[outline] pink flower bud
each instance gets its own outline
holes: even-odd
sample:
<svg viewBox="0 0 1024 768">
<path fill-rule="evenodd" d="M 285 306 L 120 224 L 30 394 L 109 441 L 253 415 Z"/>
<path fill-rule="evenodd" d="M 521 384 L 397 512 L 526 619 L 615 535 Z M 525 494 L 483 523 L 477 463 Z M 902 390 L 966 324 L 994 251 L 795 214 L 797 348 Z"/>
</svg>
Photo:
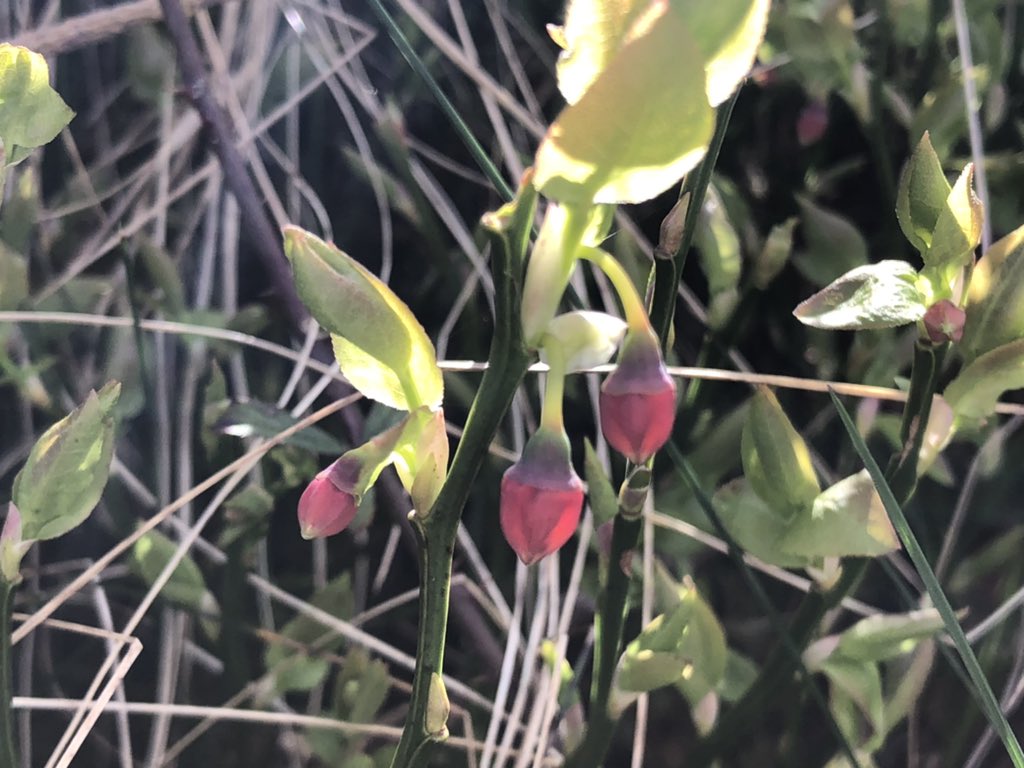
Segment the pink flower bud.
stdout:
<svg viewBox="0 0 1024 768">
<path fill-rule="evenodd" d="M 359 461 L 352 456 L 343 456 L 315 476 L 301 496 L 298 506 L 298 516 L 302 538 L 306 540 L 338 534 L 350 524 L 358 512 L 359 499 L 353 490 L 359 475 Z"/>
<path fill-rule="evenodd" d="M 643 463 L 666 443 L 671 433 L 674 420 L 676 388 L 664 365 L 656 337 L 649 331 L 641 332 L 629 331 L 623 344 L 616 368 L 602 384 L 600 396 L 600 410 L 603 434 L 611 446 L 635 463 Z"/>
<path fill-rule="evenodd" d="M 965 311 L 949 300 L 943 299 L 929 307 L 923 318 L 924 327 L 928 338 L 935 344 L 942 344 L 948 342 L 958 342 L 962 339 L 966 317 Z"/>
<path fill-rule="evenodd" d="M 583 484 L 571 465 L 568 438 L 564 435 L 542 427 L 528 442 L 520 460 L 506 471 L 501 482 L 500 520 L 505 538 L 524 564 L 529 565 L 556 551 L 570 539 L 579 524 L 584 498 Z"/>
</svg>

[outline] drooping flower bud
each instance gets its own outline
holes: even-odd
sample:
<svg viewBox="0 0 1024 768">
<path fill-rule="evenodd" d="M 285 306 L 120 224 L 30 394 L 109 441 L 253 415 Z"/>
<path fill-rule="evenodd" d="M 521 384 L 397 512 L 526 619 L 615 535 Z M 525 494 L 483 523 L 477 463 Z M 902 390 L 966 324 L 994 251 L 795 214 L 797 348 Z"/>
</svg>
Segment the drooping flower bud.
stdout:
<svg viewBox="0 0 1024 768">
<path fill-rule="evenodd" d="M 631 329 L 624 340 L 616 368 L 601 386 L 600 409 L 603 434 L 611 446 L 637 464 L 645 462 L 668 440 L 673 426 L 676 402 L 676 388 L 664 365 L 657 338 L 649 328 L 638 330 Z"/>
<path fill-rule="evenodd" d="M 556 551 L 568 541 L 578 526 L 584 499 L 583 483 L 572 467 L 568 439 L 565 434 L 542 426 L 529 440 L 519 461 L 505 472 L 501 485 L 500 520 L 505 538 L 524 564 L 529 565 Z"/>
<path fill-rule="evenodd" d="M 947 299 L 943 299 L 930 306 L 922 319 L 926 333 L 930 341 L 935 344 L 943 344 L 949 342 L 958 342 L 962 339 L 966 317 L 965 311 Z"/>
<path fill-rule="evenodd" d="M 301 536 L 306 540 L 338 534 L 350 524 L 358 512 L 359 498 L 354 490 L 360 473 L 360 461 L 347 453 L 316 475 L 300 497 L 298 509 Z"/>
</svg>

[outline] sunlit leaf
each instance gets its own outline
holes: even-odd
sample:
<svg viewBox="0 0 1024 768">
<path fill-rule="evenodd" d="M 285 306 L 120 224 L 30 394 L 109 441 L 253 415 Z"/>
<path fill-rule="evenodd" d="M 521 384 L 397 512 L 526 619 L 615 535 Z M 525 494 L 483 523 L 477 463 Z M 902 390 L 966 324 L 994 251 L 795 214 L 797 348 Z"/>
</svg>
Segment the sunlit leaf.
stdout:
<svg viewBox="0 0 1024 768">
<path fill-rule="evenodd" d="M 627 203 L 648 200 L 671 186 L 703 157 L 714 128 L 714 115 L 705 95 L 704 63 L 698 46 L 683 19 L 664 2 L 652 3 L 633 29 L 633 36 L 576 102 L 565 109 L 549 129 L 536 154 L 536 184 L 543 194 L 560 201 L 583 203 Z"/>
<path fill-rule="evenodd" d="M 706 63 L 707 95 L 711 105 L 716 106 L 727 99 L 749 72 L 764 35 L 770 7 L 770 0 L 720 0 L 716 2 L 705 0 L 671 0 L 672 7 L 685 21 L 698 45 Z"/>
<path fill-rule="evenodd" d="M 23 47 L 2 43 L 0 48 L 0 141 L 6 153 L 5 165 L 14 165 L 26 157 L 30 150 L 50 142 L 73 119 L 74 113 L 49 84 L 49 70 L 44 57 Z"/>
<path fill-rule="evenodd" d="M 786 553 L 811 558 L 858 556 L 869 557 L 881 555 L 899 548 L 899 541 L 876 491 L 866 471 L 862 471 L 839 481 L 821 493 L 814 501 L 810 516 L 795 520 L 779 541 L 779 545 Z"/>
<path fill-rule="evenodd" d="M 993 414 L 999 398 L 1006 391 L 1024 388 L 1024 338 L 996 348 L 980 356 L 967 366 L 946 388 L 943 395 L 959 421 L 984 419 Z"/>
<path fill-rule="evenodd" d="M 292 265 L 297 291 L 319 324 L 335 336 L 342 337 L 343 341 L 335 341 L 335 349 L 342 372 L 365 396 L 401 410 L 413 410 L 421 406 L 438 407 L 443 399 L 443 381 L 432 344 L 421 326 L 409 309 L 384 283 L 342 251 L 297 227 L 284 228 L 285 250 Z"/>
<path fill-rule="evenodd" d="M 965 267 L 972 259 L 974 250 L 980 242 L 984 209 L 973 188 L 973 164 L 968 164 L 954 185 L 938 215 L 932 235 L 930 248 L 923 254 L 925 263 L 928 267 Z"/>
<path fill-rule="evenodd" d="M 895 327 L 915 322 L 923 317 L 927 309 L 926 299 L 918 288 L 916 270 L 906 262 L 895 260 L 886 260 L 851 270 L 797 306 L 793 313 L 802 323 L 813 327 L 834 330 L 857 330 Z"/>
<path fill-rule="evenodd" d="M 933 607 L 902 614 L 882 614 L 862 619 L 840 634 L 838 644 L 834 653 L 851 660 L 872 662 L 885 661 L 913 650 L 920 641 L 933 636 L 943 628 L 942 618 Z"/>
<path fill-rule="evenodd" d="M 970 359 L 1024 336 L 1024 225 L 995 243 L 978 261 L 972 272 L 962 346 L 966 356 Z"/>
<path fill-rule="evenodd" d="M 547 327 L 547 336 L 560 346 L 567 374 L 607 363 L 614 354 L 626 331 L 626 323 L 621 319 L 605 313 L 587 310 L 580 310 L 556 316 Z M 542 361 L 547 362 L 543 347 L 540 352 Z"/>
</svg>

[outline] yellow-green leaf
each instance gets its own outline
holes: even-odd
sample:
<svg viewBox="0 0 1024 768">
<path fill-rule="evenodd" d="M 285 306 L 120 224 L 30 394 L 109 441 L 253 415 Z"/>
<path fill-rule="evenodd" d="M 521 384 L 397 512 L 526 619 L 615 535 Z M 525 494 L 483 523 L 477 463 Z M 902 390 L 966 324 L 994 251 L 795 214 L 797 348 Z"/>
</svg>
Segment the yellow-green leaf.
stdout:
<svg viewBox="0 0 1024 768">
<path fill-rule="evenodd" d="M 410 310 L 384 283 L 349 256 L 334 246 L 297 227 L 289 226 L 284 229 L 286 254 L 291 262 L 298 293 L 319 324 L 343 341 L 335 341 L 335 349 L 341 370 L 355 387 L 366 396 L 400 410 L 412 410 L 424 406 L 436 409 L 443 400 L 443 381 L 432 343 Z"/>
<path fill-rule="evenodd" d="M 727 99 L 749 72 L 764 36 L 771 2 L 766 0 L 671 0 L 673 9 L 684 19 L 699 47 L 705 61 L 707 98 L 712 106 L 716 106 Z"/>
<path fill-rule="evenodd" d="M 926 265 L 935 268 L 951 267 L 956 268 L 966 266 L 973 257 L 973 252 L 980 241 L 984 209 L 973 188 L 973 164 L 968 164 L 954 185 L 938 215 L 932 235 L 931 246 L 923 256 Z"/>
<path fill-rule="evenodd" d="M 630 31 L 631 38 L 576 102 L 565 109 L 550 128 L 537 151 L 535 183 L 543 194 L 560 201 L 582 203 L 627 203 L 648 200 L 671 186 L 703 157 L 714 128 L 714 114 L 706 98 L 704 64 L 699 48 L 682 17 L 663 2 L 652 3 Z"/>
<path fill-rule="evenodd" d="M 999 398 L 1005 391 L 1024 388 L 1024 338 L 998 347 L 980 356 L 964 369 L 959 374 L 946 388 L 943 395 L 954 413 L 958 423 L 984 419 L 993 414 Z"/>
<path fill-rule="evenodd" d="M 971 278 L 962 346 L 969 360 L 1002 345 L 1024 337 L 1024 225 L 992 245 L 975 266 Z"/>
<path fill-rule="evenodd" d="M 5 165 L 13 165 L 25 158 L 30 150 L 50 142 L 72 119 L 74 113 L 49 84 L 49 70 L 45 60 L 42 56 L 26 48 L 4 43 L 0 45 L 0 143 L 6 151 Z"/>
<path fill-rule="evenodd" d="M 12 497 L 21 514 L 23 540 L 46 540 L 58 537 L 76 527 L 86 519 L 98 502 L 107 481 L 114 448 L 114 419 L 112 411 L 120 392 L 120 383 L 111 381 L 98 392 L 91 392 L 83 405 L 47 430 L 34 445 L 24 466 L 14 480 Z"/>
</svg>

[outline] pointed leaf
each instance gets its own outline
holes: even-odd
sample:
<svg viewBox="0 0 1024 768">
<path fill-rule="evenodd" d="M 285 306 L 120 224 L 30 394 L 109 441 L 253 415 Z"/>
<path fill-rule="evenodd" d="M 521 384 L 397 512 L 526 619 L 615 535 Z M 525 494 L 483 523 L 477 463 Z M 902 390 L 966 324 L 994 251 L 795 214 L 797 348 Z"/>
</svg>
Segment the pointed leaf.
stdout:
<svg viewBox="0 0 1024 768">
<path fill-rule="evenodd" d="M 186 554 L 180 561 L 161 590 L 160 595 L 166 599 L 200 614 L 219 614 L 219 607 L 212 593 L 207 589 L 202 572 L 192 558 Z M 129 565 L 133 573 L 149 586 L 153 584 L 178 550 L 178 544 L 157 530 L 151 530 L 138 539 L 132 549 Z"/>
<path fill-rule="evenodd" d="M 256 400 L 250 400 L 243 402 L 232 402 L 217 421 L 214 427 L 221 433 L 242 438 L 254 437 L 271 438 L 297 423 L 298 419 L 272 405 Z M 285 443 L 316 453 L 331 454 L 336 455 L 344 451 L 345 446 L 324 430 L 314 426 L 302 430 L 286 440 Z"/>
<path fill-rule="evenodd" d="M 932 235 L 941 212 L 945 207 L 951 188 L 946 178 L 937 154 L 932 146 L 929 134 L 926 130 L 901 174 L 897 199 L 897 218 L 904 234 L 914 247 L 923 254 L 932 246 Z"/>
<path fill-rule="evenodd" d="M 980 242 L 984 209 L 973 188 L 973 165 L 968 163 L 947 197 L 945 204 L 939 213 L 932 236 L 931 246 L 923 256 L 926 265 L 933 268 L 946 267 L 964 267 L 973 260 L 973 251 Z"/>
<path fill-rule="evenodd" d="M 900 544 L 872 482 L 865 470 L 833 484 L 815 499 L 810 517 L 795 520 L 780 541 L 780 546 L 785 552 L 809 558 L 858 556 L 873 557 L 898 549 Z"/>
<path fill-rule="evenodd" d="M 755 259 L 751 279 L 753 283 L 758 289 L 763 290 L 767 288 L 789 260 L 792 250 L 794 229 L 799 220 L 795 217 L 791 217 L 781 224 L 774 226 L 765 241 L 761 250 Z"/>
<path fill-rule="evenodd" d="M 97 393 L 91 392 L 83 405 L 46 431 L 35 444 L 24 466 L 15 478 L 12 497 L 21 513 L 23 539 L 28 540 L 46 540 L 58 537 L 76 527 L 86 519 L 98 502 L 107 481 L 114 448 L 114 420 L 112 412 L 120 391 L 119 382 L 110 382 Z"/>
<path fill-rule="evenodd" d="M 594 517 L 595 528 L 614 519 L 618 511 L 618 504 L 617 495 L 590 441 L 585 438 L 584 443 L 585 450 L 584 467 L 587 486 L 587 498 Z"/>
<path fill-rule="evenodd" d="M 0 144 L 6 151 L 6 159 L 1 165 L 14 165 L 26 157 L 29 150 L 50 142 L 70 121 L 75 114 L 49 85 L 49 70 L 44 57 L 23 47 L 2 43 L 0 49 Z"/>
<path fill-rule="evenodd" d="M 807 279 L 819 286 L 824 286 L 851 270 L 866 264 L 868 260 L 867 245 L 857 228 L 847 219 L 814 203 L 804 196 L 796 196 L 801 212 L 801 229 L 808 250 L 795 256 L 795 265 Z"/>
<path fill-rule="evenodd" d="M 559 201 L 583 203 L 618 203 L 639 202 L 652 198 L 673 184 L 703 157 L 713 132 L 714 116 L 705 94 L 704 64 L 698 46 L 682 18 L 663 1 L 652 3 L 633 28 L 632 37 L 574 105 L 567 106 L 549 129 L 536 154 L 536 184 L 542 193 Z"/>
<path fill-rule="evenodd" d="M 871 662 L 884 661 L 911 652 L 921 640 L 931 637 L 943 629 L 943 621 L 937 610 L 932 607 L 903 614 L 877 615 L 859 621 L 840 635 L 838 645 L 834 653 L 852 661 Z"/>
<path fill-rule="evenodd" d="M 421 326 L 409 309 L 383 282 L 342 251 L 297 227 L 284 228 L 286 254 L 291 262 L 299 295 L 319 323 L 332 334 L 344 338 L 334 344 L 342 372 L 365 396 L 401 410 L 413 410 L 421 406 L 438 407 L 443 399 L 443 381 L 432 344 Z"/>
<path fill-rule="evenodd" d="M 962 370 L 956 378 L 946 387 L 943 396 L 955 414 L 957 421 L 968 421 L 984 419 L 993 414 L 999 398 L 1005 391 L 1024 388 L 1024 339 L 1020 339 L 983 354 Z"/>
<path fill-rule="evenodd" d="M 970 359 L 1024 336 L 1024 225 L 991 246 L 976 264 L 971 276 L 967 314 L 962 345 L 965 355 Z"/>
<path fill-rule="evenodd" d="M 917 286 L 917 273 L 911 265 L 903 261 L 888 260 L 855 268 L 800 304 L 793 313 L 801 322 L 812 327 L 835 330 L 854 330 L 896 327 L 917 321 L 923 317 L 927 309 L 926 300 Z"/>
<path fill-rule="evenodd" d="M 765 502 L 774 513 L 787 520 L 808 511 L 820 491 L 820 486 L 814 471 L 807 445 L 788 419 L 774 394 L 768 388 L 760 386 L 751 401 L 741 439 L 741 454 L 745 476 L 750 486 Z"/>
</svg>

